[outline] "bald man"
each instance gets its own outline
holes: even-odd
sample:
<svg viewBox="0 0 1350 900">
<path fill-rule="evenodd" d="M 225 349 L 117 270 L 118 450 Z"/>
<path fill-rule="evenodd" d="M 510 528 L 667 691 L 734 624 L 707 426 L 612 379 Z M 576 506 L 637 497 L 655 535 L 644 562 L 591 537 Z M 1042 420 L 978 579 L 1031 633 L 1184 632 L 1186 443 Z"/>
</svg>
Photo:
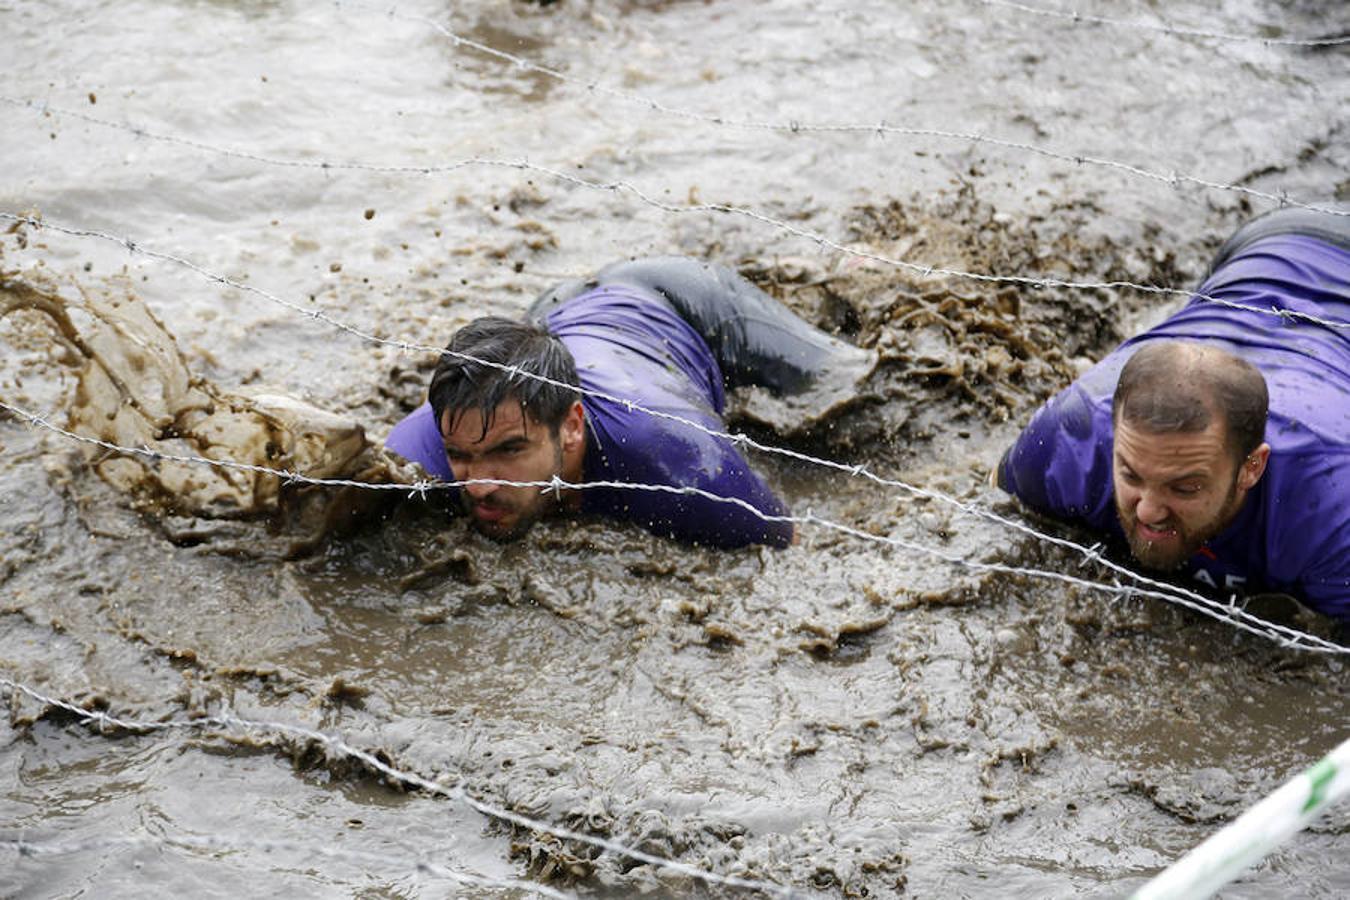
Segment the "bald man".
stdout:
<svg viewBox="0 0 1350 900">
<path fill-rule="evenodd" d="M 1248 311 L 1197 297 L 1168 320 L 1125 343 L 1039 410 L 993 473 L 999 486 L 1039 512 L 1086 524 L 1125 544 L 1141 568 L 1166 573 L 1225 598 L 1266 591 L 1290 594 L 1323 614 L 1350 622 L 1350 329 L 1256 310 L 1286 310 L 1334 322 L 1350 322 L 1350 221 L 1325 214 L 1290 210 L 1268 215 L 1245 225 L 1221 249 L 1197 294 L 1254 308 Z"/>
</svg>

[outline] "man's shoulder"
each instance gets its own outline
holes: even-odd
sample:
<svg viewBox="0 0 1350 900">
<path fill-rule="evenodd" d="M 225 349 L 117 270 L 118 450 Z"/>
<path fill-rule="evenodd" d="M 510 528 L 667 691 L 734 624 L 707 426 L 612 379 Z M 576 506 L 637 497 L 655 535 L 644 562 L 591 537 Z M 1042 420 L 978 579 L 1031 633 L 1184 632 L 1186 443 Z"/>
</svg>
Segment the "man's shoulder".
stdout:
<svg viewBox="0 0 1350 900">
<path fill-rule="evenodd" d="M 602 404 L 660 404 L 671 401 L 677 408 L 689 403 L 706 403 L 719 412 L 724 402 L 721 372 L 705 341 L 673 310 L 660 299 L 647 296 L 641 289 L 624 285 L 605 285 L 574 298 L 548 314 L 547 327 L 566 345 L 574 357 L 583 385 L 607 396 L 595 398 Z"/>
<path fill-rule="evenodd" d="M 582 396 L 592 436 L 592 444 L 610 475 L 621 480 L 656 479 L 670 484 L 680 472 L 694 468 L 714 454 L 720 444 L 731 445 L 719 436 L 725 427 L 722 419 L 685 385 L 648 383 L 639 390 L 637 385 L 627 380 L 616 386 L 612 380 L 590 379 L 583 375 L 583 387 L 604 386 Z M 619 394 L 612 393 L 616 388 L 627 392 Z"/>
<path fill-rule="evenodd" d="M 453 479 L 449 466 L 440 432 L 435 422 L 434 414 L 429 403 L 425 402 L 393 427 L 383 444 L 387 449 L 412 462 L 417 463 L 430 474 L 447 481 Z"/>
<path fill-rule="evenodd" d="M 620 284 L 606 284 L 593 287 L 564 302 L 548 313 L 546 320 L 548 328 L 566 342 L 568 336 L 598 335 L 609 334 L 642 337 L 682 331 L 690 327 L 666 303 L 638 287 Z"/>
<path fill-rule="evenodd" d="M 1261 531 L 1265 541 L 1268 564 L 1273 572 L 1282 572 L 1290 579 L 1303 572 L 1312 571 L 1338 572 L 1350 577 L 1350 445 L 1335 446 L 1322 442 L 1306 442 L 1290 448 L 1274 447 L 1264 478 Z"/>
</svg>

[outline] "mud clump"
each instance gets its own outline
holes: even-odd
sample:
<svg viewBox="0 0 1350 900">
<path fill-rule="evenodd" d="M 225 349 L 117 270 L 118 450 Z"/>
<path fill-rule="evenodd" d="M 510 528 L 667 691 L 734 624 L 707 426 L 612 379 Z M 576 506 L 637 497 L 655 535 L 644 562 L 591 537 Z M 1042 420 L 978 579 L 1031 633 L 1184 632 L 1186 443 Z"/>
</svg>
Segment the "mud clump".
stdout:
<svg viewBox="0 0 1350 900">
<path fill-rule="evenodd" d="M 97 289 L 78 286 L 79 301 L 68 299 L 57 286 L 11 273 L 0 273 L 0 315 L 37 315 L 50 323 L 53 341 L 65 350 L 64 360 L 76 369 L 76 383 L 65 402 L 67 430 L 85 440 L 83 450 L 88 465 L 104 482 L 130 499 L 132 507 L 164 521 L 168 538 L 186 547 L 208 542 L 221 535 L 220 529 L 200 526 L 197 520 L 271 517 L 297 525 L 295 531 L 325 531 L 355 520 L 376 498 L 359 496 L 353 491 L 322 491 L 303 480 L 341 478 L 380 483 L 413 483 L 414 473 L 368 441 L 361 424 L 275 390 L 227 391 L 193 374 L 169 331 L 125 282 L 115 280 Z M 295 476 L 290 485 L 273 471 Z M 218 462 L 216 466 L 200 464 L 199 458 Z"/>
<path fill-rule="evenodd" d="M 861 449 L 893 457 L 897 446 L 960 428 L 979 431 L 996 424 L 1022 419 L 1122 340 L 1120 320 L 1157 297 L 1126 289 L 1055 287 L 1051 281 L 1127 282 L 1168 287 L 1185 284 L 1193 275 L 1178 268 L 1174 255 L 1120 246 L 1107 237 L 1089 238 L 1073 227 L 1096 212 L 1090 205 L 1065 210 L 1053 225 L 1038 217 L 1017 220 L 980 199 L 969 183 L 936 199 L 896 200 L 854 208 L 845 219 L 849 246 L 869 256 L 844 255 L 830 267 L 793 259 L 743 261 L 742 272 L 819 326 L 878 353 L 879 365 L 860 389 L 858 401 L 810 430 L 806 438 L 836 450 Z M 1018 274 L 1017 282 L 941 274 L 942 269 L 985 275 Z M 874 257 L 917 262 L 914 267 L 898 266 Z M 743 404 L 734 411 L 755 423 Z"/>
</svg>

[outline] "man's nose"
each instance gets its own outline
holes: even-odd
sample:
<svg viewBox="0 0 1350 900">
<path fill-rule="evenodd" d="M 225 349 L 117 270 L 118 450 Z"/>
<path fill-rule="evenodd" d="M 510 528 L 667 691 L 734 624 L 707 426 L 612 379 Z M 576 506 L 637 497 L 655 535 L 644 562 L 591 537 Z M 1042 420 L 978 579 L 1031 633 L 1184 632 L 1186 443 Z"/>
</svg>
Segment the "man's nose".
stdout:
<svg viewBox="0 0 1350 900">
<path fill-rule="evenodd" d="M 1156 491 L 1146 490 L 1140 492 L 1135 512 L 1138 520 L 1147 524 L 1161 523 L 1169 517 L 1170 511 Z"/>
<path fill-rule="evenodd" d="M 489 466 L 480 462 L 474 461 L 462 465 L 463 474 L 459 477 L 466 481 L 472 481 L 478 479 L 489 479 L 495 477 Z M 499 485 L 479 483 L 465 485 L 464 489 L 470 497 L 476 500 L 482 500 L 498 489 Z"/>
</svg>

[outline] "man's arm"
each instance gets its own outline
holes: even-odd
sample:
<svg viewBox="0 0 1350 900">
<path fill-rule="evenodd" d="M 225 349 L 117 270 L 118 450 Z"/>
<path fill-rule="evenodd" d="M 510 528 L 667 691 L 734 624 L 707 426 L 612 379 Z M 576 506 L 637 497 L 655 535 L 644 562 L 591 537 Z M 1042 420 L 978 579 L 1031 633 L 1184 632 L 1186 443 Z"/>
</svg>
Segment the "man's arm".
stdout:
<svg viewBox="0 0 1350 900">
<path fill-rule="evenodd" d="M 1088 394 L 1077 385 L 1071 385 L 1039 410 L 1004 455 L 989 477 L 990 483 L 1011 494 L 1033 509 L 1059 518 L 1084 520 L 1097 527 L 1104 527 L 1112 518 L 1111 508 L 1112 488 L 1110 457 L 1111 440 L 1109 410 L 1095 410 Z"/>
<path fill-rule="evenodd" d="M 698 466 L 687 470 L 679 482 L 722 499 L 693 495 L 681 496 L 662 513 L 672 536 L 693 543 L 725 548 L 759 544 L 782 548 L 792 544 L 794 537 L 793 523 L 773 519 L 790 515 L 787 506 L 751 468 L 738 451 L 724 440 L 708 438 L 721 446 L 705 446 Z M 717 463 L 708 467 L 709 450 Z"/>
<path fill-rule="evenodd" d="M 429 474 L 444 481 L 453 481 L 454 477 L 450 468 L 443 441 L 434 419 L 434 414 L 429 403 L 424 403 L 394 426 L 385 441 L 385 448 L 405 459 L 418 464 Z"/>
<path fill-rule="evenodd" d="M 611 511 L 654 532 L 689 543 L 724 548 L 761 544 L 782 548 L 794 541 L 793 523 L 777 519 L 789 515 L 788 509 L 728 439 L 700 432 L 677 423 L 645 418 L 633 420 L 622 451 L 609 454 L 614 476 L 625 482 L 696 489 L 699 493 L 679 493 L 632 490 L 623 492 L 622 508 Z"/>
<path fill-rule="evenodd" d="M 1295 583 L 1294 593 L 1302 598 L 1306 605 L 1324 615 L 1350 623 L 1350 500 L 1343 492 L 1326 505 L 1326 513 L 1321 522 L 1289 521 L 1289 538 L 1297 547 L 1287 547 L 1290 558 L 1299 550 L 1303 551 L 1304 566 Z M 1332 480 L 1329 486 L 1334 491 L 1343 490 L 1345 482 Z"/>
</svg>

